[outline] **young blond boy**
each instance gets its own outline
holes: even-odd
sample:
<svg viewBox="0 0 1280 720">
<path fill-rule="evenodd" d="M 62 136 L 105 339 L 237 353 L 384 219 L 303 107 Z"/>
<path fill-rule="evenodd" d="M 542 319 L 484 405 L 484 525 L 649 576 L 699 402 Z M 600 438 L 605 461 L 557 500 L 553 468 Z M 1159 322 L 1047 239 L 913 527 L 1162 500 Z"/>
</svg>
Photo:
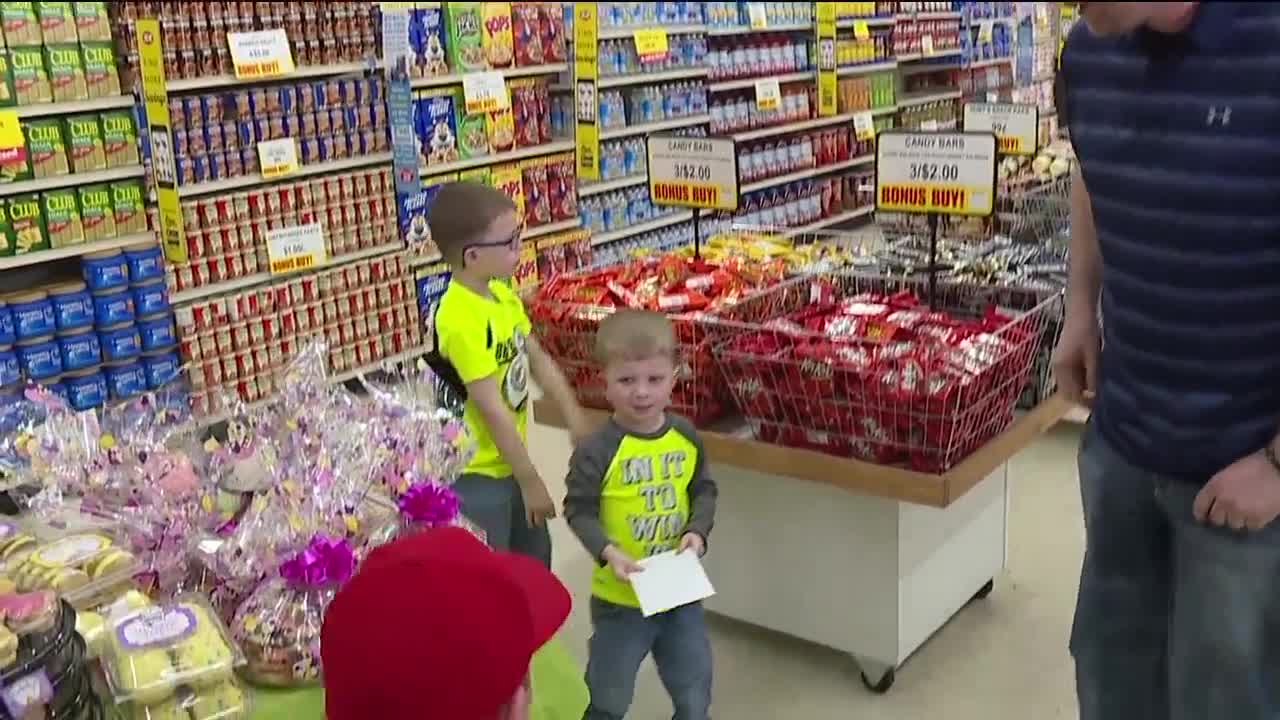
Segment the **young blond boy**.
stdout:
<svg viewBox="0 0 1280 720">
<path fill-rule="evenodd" d="M 636 674 L 643 659 L 652 652 L 660 676 L 672 700 L 675 720 L 707 720 L 711 699 L 712 657 L 701 603 L 693 603 L 645 619 L 629 578 L 643 569 L 636 560 L 670 550 L 704 552 L 713 524 L 717 492 L 700 439 L 689 421 L 667 412 L 675 379 L 676 351 L 674 331 L 665 315 L 624 309 L 603 320 L 596 338 L 596 358 L 604 365 L 606 395 L 614 412 L 606 425 L 580 441 L 571 460 L 564 506 L 569 525 L 598 564 L 593 576 L 590 609 L 593 627 L 586 678 L 592 699 L 583 720 L 622 720 L 631 704 Z"/>
<path fill-rule="evenodd" d="M 476 453 L 454 486 L 462 501 L 462 511 L 486 532 L 493 548 L 531 555 L 550 567 L 551 547 L 545 521 L 557 512 L 526 447 L 530 371 L 543 390 L 562 407 L 574 438 L 584 435 L 584 417 L 562 373 L 530 333 L 531 325 L 521 301 L 509 284 L 519 258 L 522 228 L 515 205 L 504 192 L 478 183 L 459 182 L 442 186 L 427 215 L 432 237 L 453 274 L 435 313 L 434 329 L 439 356 L 451 365 L 467 392 L 463 417 L 476 443 Z"/>
</svg>

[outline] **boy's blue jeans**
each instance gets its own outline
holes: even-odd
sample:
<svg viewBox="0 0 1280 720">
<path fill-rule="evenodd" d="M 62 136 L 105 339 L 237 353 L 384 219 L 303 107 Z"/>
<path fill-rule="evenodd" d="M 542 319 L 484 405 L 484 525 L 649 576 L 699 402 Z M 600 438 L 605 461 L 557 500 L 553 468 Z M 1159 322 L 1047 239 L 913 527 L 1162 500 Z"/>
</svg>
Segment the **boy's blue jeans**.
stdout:
<svg viewBox="0 0 1280 720">
<path fill-rule="evenodd" d="M 711 702 L 712 656 L 702 604 L 696 602 L 645 619 L 640 609 L 616 605 L 593 597 L 589 604 L 594 631 L 590 642 L 586 680 L 590 694 L 590 703 L 582 720 L 623 720 L 632 702 L 636 675 L 644 658 L 652 652 L 657 671 L 673 703 L 675 720 L 707 720 Z"/>
<path fill-rule="evenodd" d="M 1240 532 L 1197 523 L 1191 511 L 1200 486 L 1157 476 L 1134 467 L 1113 451 L 1090 425 L 1084 433 L 1078 460 L 1087 540 L 1071 643 L 1075 660 L 1080 720 L 1274 720 L 1280 717 L 1280 520 L 1257 532 Z"/>
<path fill-rule="evenodd" d="M 461 512 L 472 522 L 485 531 L 489 545 L 496 550 L 510 551 L 533 557 L 551 569 L 551 543 L 546 523 L 539 527 L 530 527 L 526 519 L 522 493 L 514 478 L 496 478 L 480 475 L 469 474 L 460 476 L 455 482 L 454 489 L 461 501 Z"/>
</svg>

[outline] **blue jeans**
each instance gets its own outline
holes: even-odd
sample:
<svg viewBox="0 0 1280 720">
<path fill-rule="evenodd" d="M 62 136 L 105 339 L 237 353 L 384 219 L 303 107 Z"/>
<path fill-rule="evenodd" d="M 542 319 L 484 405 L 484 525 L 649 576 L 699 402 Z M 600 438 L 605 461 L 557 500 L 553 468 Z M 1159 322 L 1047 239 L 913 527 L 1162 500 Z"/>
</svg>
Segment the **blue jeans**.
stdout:
<svg viewBox="0 0 1280 720">
<path fill-rule="evenodd" d="M 1198 523 L 1191 514 L 1199 485 L 1160 477 L 1134 467 L 1109 447 L 1092 426 L 1086 429 L 1078 458 L 1087 543 L 1071 640 L 1081 720 L 1274 720 L 1280 717 L 1280 520 L 1258 532 L 1234 531 Z"/>
<path fill-rule="evenodd" d="M 514 479 L 509 477 L 498 479 L 481 475 L 461 475 L 453 486 L 461 501 L 461 512 L 472 522 L 485 531 L 489 545 L 497 550 L 510 551 L 533 557 L 543 563 L 547 568 L 551 568 L 551 543 L 547 526 L 530 527 L 527 522 L 522 493 Z"/>
<path fill-rule="evenodd" d="M 642 661 L 652 652 L 657 671 L 673 703 L 675 720 L 707 720 L 711 701 L 712 655 L 702 605 L 696 602 L 645 619 L 639 609 L 616 605 L 593 597 L 589 605 L 594 631 L 590 642 L 586 680 L 590 694 L 590 703 L 582 720 L 623 720 L 633 700 L 635 679 Z"/>
</svg>

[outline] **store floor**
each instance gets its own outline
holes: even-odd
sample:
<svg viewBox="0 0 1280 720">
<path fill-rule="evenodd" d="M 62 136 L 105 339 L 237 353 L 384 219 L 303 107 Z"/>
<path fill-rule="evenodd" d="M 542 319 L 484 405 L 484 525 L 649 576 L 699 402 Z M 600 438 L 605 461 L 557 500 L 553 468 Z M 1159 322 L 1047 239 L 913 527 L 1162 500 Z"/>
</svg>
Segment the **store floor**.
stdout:
<svg viewBox="0 0 1280 720">
<path fill-rule="evenodd" d="M 896 685 L 883 697 L 865 691 L 852 661 L 843 654 L 721 618 L 712 619 L 711 631 L 715 660 L 714 715 L 728 720 L 934 720 L 1008 720 L 1076 718 L 1071 662 L 1066 649 L 1083 545 L 1083 531 L 1075 466 L 1079 427 L 1061 425 L 1011 461 L 1012 484 L 1008 568 L 989 597 L 964 609 L 898 671 Z M 552 528 L 556 572 L 574 592 L 575 608 L 563 634 L 566 644 L 585 661 L 590 625 L 586 610 L 591 564 L 561 519 Z M 539 426 L 531 428 L 529 439 L 534 458 L 556 500 L 563 498 L 563 477 L 570 450 L 566 433 Z M 644 665 L 629 720 L 670 719 L 670 706 L 650 662 Z M 848 603 L 849 613 L 859 612 L 855 602 L 833 597 L 831 603 Z M 722 492 L 732 492 L 731 478 L 721 478 Z M 769 583 L 768 568 L 761 567 L 760 582 Z M 874 552 L 875 548 L 850 548 L 851 552 Z M 786 532 L 786 528 L 769 528 L 766 532 Z"/>
</svg>

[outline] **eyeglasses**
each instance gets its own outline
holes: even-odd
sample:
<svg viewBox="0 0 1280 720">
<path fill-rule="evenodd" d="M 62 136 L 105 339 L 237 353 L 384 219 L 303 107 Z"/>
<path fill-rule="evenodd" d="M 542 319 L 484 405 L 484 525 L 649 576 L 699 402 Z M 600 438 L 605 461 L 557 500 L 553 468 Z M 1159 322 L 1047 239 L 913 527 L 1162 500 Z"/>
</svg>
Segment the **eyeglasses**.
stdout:
<svg viewBox="0 0 1280 720">
<path fill-rule="evenodd" d="M 524 229 L 522 224 L 512 234 L 509 238 L 499 241 L 483 243 L 474 243 L 464 247 L 463 251 L 474 248 L 488 248 L 492 247 L 501 248 L 507 248 L 515 250 L 519 248 Z"/>
</svg>

